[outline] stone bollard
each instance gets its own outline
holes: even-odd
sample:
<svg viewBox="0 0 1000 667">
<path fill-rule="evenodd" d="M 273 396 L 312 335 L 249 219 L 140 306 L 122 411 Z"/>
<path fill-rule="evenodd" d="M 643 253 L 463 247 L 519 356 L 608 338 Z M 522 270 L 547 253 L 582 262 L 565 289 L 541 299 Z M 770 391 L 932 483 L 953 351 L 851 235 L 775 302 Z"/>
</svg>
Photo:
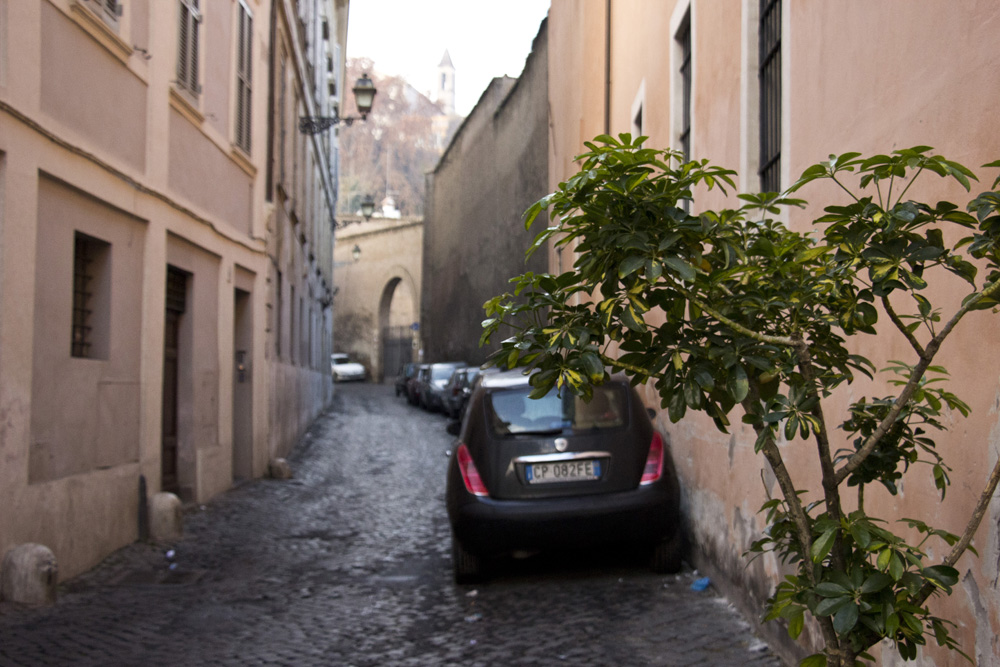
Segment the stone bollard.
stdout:
<svg viewBox="0 0 1000 667">
<path fill-rule="evenodd" d="M 275 479 L 283 480 L 287 480 L 293 477 L 292 471 L 286 459 L 282 458 L 277 458 L 272 461 L 270 465 L 270 476 Z"/>
<path fill-rule="evenodd" d="M 151 500 L 150 507 L 150 538 L 157 542 L 172 542 L 179 539 L 183 536 L 183 523 L 182 504 L 179 498 L 173 493 L 162 492 L 154 495 Z"/>
<path fill-rule="evenodd" d="M 6 554 L 0 567 L 0 599 L 18 603 L 33 605 L 47 605 L 56 603 L 56 588 L 58 577 L 58 569 L 55 557 L 50 549 L 40 544 L 26 543 L 11 548 Z"/>
</svg>

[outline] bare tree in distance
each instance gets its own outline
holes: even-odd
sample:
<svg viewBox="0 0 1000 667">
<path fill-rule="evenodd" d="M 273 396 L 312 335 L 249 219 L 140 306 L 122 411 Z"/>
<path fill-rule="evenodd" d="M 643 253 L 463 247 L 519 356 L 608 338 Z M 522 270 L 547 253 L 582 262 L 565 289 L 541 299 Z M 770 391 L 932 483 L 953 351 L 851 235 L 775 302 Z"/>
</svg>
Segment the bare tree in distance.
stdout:
<svg viewBox="0 0 1000 667">
<path fill-rule="evenodd" d="M 439 107 L 399 76 L 384 76 L 376 73 L 374 62 L 368 58 L 351 58 L 347 66 L 347 82 L 353 82 L 366 72 L 378 90 L 372 111 L 365 122 L 339 128 L 341 173 L 338 214 L 353 214 L 359 212 L 361 200 L 369 194 L 379 207 L 386 196 L 391 196 L 402 215 L 419 216 L 424 214 L 425 174 L 433 169 L 444 149 L 447 136 L 460 119 L 445 118 Z M 344 114 L 353 114 L 356 109 L 353 92 L 348 90 L 346 94 Z"/>
</svg>

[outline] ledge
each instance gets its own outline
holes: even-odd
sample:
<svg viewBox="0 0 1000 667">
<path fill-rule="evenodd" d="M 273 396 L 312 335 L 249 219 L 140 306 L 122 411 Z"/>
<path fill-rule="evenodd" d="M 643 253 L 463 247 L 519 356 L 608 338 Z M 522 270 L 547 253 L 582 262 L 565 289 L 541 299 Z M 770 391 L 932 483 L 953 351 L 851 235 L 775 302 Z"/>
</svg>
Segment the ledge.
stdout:
<svg viewBox="0 0 1000 667">
<path fill-rule="evenodd" d="M 240 148 L 236 146 L 232 146 L 230 153 L 231 158 L 245 173 L 251 177 L 255 177 L 257 172 L 257 168 L 252 162 L 249 156 Z"/>
<path fill-rule="evenodd" d="M 119 36 L 117 32 L 81 0 L 74 0 L 71 6 L 71 16 L 74 21 L 114 56 L 124 64 L 127 64 L 133 53 L 133 48 Z"/>
<path fill-rule="evenodd" d="M 195 106 L 188 93 L 178 90 L 175 86 L 171 86 L 169 99 L 171 107 L 175 109 L 193 123 L 200 126 L 204 123 L 204 116 Z"/>
</svg>

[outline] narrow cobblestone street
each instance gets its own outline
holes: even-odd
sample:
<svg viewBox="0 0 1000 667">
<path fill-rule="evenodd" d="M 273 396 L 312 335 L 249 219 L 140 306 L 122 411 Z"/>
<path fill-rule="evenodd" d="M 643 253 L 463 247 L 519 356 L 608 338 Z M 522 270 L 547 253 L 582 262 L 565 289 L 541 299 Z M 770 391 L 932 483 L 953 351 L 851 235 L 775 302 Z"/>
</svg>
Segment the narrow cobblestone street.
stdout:
<svg viewBox="0 0 1000 667">
<path fill-rule="evenodd" d="M 668 576 L 652 574 L 637 557 L 617 555 L 524 560 L 502 567 L 487 584 L 463 588 L 452 583 L 449 530 L 443 499 L 447 450 L 452 446 L 443 417 L 417 410 L 394 396 L 392 386 L 339 384 L 333 405 L 303 438 L 289 460 L 296 476 L 290 481 L 264 480 L 248 483 L 186 514 L 184 539 L 169 547 L 135 544 L 112 555 L 100 567 L 61 586 L 58 605 L 40 610 L 0 604 L 0 665 L 353 665 L 780 665 L 725 600 L 712 591 L 691 591 L 692 571 Z M 173 570 L 165 553 L 173 548 Z"/>
</svg>

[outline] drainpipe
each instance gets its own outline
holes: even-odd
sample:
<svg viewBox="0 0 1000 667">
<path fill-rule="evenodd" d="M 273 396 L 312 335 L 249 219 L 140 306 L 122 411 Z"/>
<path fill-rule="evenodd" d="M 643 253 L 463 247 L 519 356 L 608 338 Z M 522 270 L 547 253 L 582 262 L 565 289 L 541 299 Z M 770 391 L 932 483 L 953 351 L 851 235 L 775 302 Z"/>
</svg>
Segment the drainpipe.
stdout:
<svg viewBox="0 0 1000 667">
<path fill-rule="evenodd" d="M 611 82 L 611 0 L 606 0 L 605 53 L 604 112 L 604 134 L 610 134 L 610 104 Z"/>
</svg>

